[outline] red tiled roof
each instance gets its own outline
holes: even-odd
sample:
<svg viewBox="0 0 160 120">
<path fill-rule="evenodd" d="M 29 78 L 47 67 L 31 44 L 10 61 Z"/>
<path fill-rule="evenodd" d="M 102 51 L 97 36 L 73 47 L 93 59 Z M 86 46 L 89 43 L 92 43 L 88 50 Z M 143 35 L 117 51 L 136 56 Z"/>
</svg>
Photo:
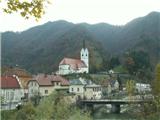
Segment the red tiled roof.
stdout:
<svg viewBox="0 0 160 120">
<path fill-rule="evenodd" d="M 69 85 L 69 84 L 68 80 L 67 80 L 60 76 L 54 75 L 49 75 L 41 74 L 36 75 L 38 76 L 34 76 L 36 77 L 32 79 L 38 80 L 37 81 L 40 86 L 52 86 L 53 85 L 52 82 L 60 82 L 62 86 Z"/>
<path fill-rule="evenodd" d="M 1 76 L 1 87 L 2 89 L 13 88 L 20 88 L 20 86 L 17 79 L 15 78 L 17 77 L 9 76 Z"/>
<path fill-rule="evenodd" d="M 70 65 L 71 68 L 77 70 L 78 68 L 87 67 L 86 65 L 82 60 L 69 58 L 64 58 L 60 63 L 59 65 Z"/>
<path fill-rule="evenodd" d="M 52 86 L 51 80 L 49 79 L 48 75 L 42 74 L 37 74 L 39 75 L 35 76 L 36 77 L 32 79 L 38 80 L 37 81 L 40 86 Z"/>
<path fill-rule="evenodd" d="M 58 75 L 53 75 L 52 80 L 55 81 L 60 81 L 62 86 L 68 86 L 69 85 L 69 81 L 62 77 Z"/>
</svg>

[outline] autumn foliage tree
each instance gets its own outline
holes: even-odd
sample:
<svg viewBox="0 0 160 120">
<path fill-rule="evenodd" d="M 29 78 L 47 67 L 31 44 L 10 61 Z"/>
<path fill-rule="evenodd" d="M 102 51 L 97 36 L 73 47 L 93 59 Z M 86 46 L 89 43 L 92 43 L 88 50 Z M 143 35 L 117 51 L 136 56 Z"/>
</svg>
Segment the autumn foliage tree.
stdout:
<svg viewBox="0 0 160 120">
<path fill-rule="evenodd" d="M 135 81 L 131 80 L 128 80 L 126 83 L 126 88 L 129 98 L 130 100 L 135 91 Z"/>
<path fill-rule="evenodd" d="M 153 90 L 154 98 L 155 110 L 155 114 L 157 114 L 157 115 L 160 119 L 160 62 L 156 67 L 155 79 L 153 85 Z"/>
<path fill-rule="evenodd" d="M 139 109 L 141 111 L 137 113 L 137 115 L 140 119 L 141 117 L 141 120 L 159 120 L 160 116 L 160 65 L 159 63 L 156 67 L 155 74 L 155 80 L 153 82 L 153 88 L 152 86 L 153 94 L 154 98 L 151 103 L 145 103 L 141 105 Z"/>
<path fill-rule="evenodd" d="M 160 64 L 158 64 L 156 68 L 155 79 L 153 83 L 153 92 L 155 96 L 160 96 Z"/>
<path fill-rule="evenodd" d="M 129 53 L 125 54 L 125 59 L 124 66 L 127 70 L 130 75 L 135 78 L 135 77 L 144 82 L 148 83 L 153 76 L 152 77 L 151 66 L 149 55 L 147 52 L 143 51 L 130 51 L 132 52 L 127 52 Z"/>
<path fill-rule="evenodd" d="M 46 5 L 51 3 L 50 2 L 49 0 L 0 0 L 0 4 L 1 2 L 5 7 L 3 9 L 4 12 L 10 14 L 16 12 L 18 13 L 23 17 L 27 19 L 31 17 L 31 16 L 36 18 L 36 20 L 37 20 L 42 17 L 42 16 L 45 12 L 45 6 L 48 6 Z"/>
</svg>

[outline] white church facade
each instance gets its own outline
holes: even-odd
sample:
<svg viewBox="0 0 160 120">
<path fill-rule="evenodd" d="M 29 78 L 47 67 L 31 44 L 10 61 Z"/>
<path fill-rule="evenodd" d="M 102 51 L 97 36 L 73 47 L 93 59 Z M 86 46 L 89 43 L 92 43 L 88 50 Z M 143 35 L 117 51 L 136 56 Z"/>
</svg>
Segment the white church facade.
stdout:
<svg viewBox="0 0 160 120">
<path fill-rule="evenodd" d="M 75 73 L 89 73 L 89 52 L 87 48 L 83 47 L 81 50 L 80 55 L 80 59 L 67 58 L 63 58 L 59 64 L 59 69 L 58 74 L 61 75 L 65 75 Z"/>
</svg>

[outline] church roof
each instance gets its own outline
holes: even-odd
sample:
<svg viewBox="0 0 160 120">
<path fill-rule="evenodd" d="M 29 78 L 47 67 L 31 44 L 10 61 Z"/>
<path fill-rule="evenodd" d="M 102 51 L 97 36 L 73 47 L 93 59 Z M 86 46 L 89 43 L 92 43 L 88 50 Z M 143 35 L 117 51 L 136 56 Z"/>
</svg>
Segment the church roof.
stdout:
<svg viewBox="0 0 160 120">
<path fill-rule="evenodd" d="M 69 58 L 64 58 L 60 63 L 59 65 L 71 65 L 69 66 L 73 69 L 76 69 L 80 68 L 87 67 L 86 65 L 82 60 Z"/>
</svg>

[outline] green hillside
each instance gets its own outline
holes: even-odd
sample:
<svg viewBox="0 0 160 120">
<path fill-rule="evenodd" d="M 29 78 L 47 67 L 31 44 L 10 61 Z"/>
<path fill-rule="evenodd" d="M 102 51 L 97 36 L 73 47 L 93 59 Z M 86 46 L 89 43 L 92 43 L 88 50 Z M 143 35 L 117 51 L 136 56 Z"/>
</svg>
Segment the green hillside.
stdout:
<svg viewBox="0 0 160 120">
<path fill-rule="evenodd" d="M 68 57 L 79 58 L 79 53 L 82 47 L 83 40 L 85 40 L 87 48 L 89 48 L 90 56 L 90 71 L 93 72 L 101 71 L 107 69 L 108 62 L 111 56 L 121 56 L 128 51 L 140 51 L 142 50 L 149 54 L 150 60 L 153 66 L 157 63 L 159 59 L 160 43 L 160 12 L 152 12 L 146 16 L 137 18 L 123 26 L 115 26 L 104 23 L 102 23 L 91 25 L 86 23 L 76 24 L 61 20 L 62 21 L 49 22 L 45 24 L 31 28 L 25 31 L 16 33 L 12 32 L 6 32 L 2 33 L 2 66 L 14 66 L 17 64 L 22 67 L 33 73 L 44 72 L 52 72 L 58 70 L 58 65 L 61 59 Z"/>
</svg>

